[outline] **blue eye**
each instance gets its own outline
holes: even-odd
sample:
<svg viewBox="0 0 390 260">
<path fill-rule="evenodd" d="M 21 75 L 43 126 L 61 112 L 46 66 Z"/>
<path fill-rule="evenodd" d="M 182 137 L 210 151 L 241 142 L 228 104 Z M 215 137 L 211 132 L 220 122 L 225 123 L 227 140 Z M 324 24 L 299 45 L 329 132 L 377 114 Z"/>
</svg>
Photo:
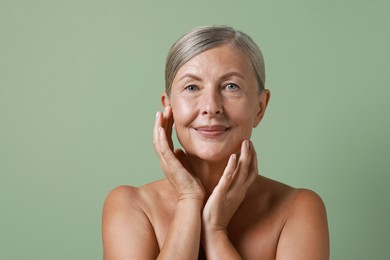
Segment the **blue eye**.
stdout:
<svg viewBox="0 0 390 260">
<path fill-rule="evenodd" d="M 186 86 L 185 89 L 190 92 L 194 92 L 194 91 L 198 90 L 198 87 L 194 85 L 188 85 L 190 86 Z"/>
<path fill-rule="evenodd" d="M 238 86 L 234 84 L 230 83 L 226 85 L 225 88 L 230 91 L 234 91 L 234 90 L 238 89 Z"/>
</svg>

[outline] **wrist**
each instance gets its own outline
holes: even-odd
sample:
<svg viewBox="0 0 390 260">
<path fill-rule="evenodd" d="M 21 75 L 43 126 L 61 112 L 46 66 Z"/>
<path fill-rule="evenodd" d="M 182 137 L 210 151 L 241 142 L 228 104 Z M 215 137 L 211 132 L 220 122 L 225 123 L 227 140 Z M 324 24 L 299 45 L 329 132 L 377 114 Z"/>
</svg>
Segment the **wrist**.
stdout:
<svg viewBox="0 0 390 260">
<path fill-rule="evenodd" d="M 185 197 L 179 197 L 177 204 L 177 207 L 180 208 L 185 208 L 190 210 L 191 209 L 195 209 L 199 210 L 199 214 L 203 208 L 204 203 L 203 199 L 199 198 Z"/>
<path fill-rule="evenodd" d="M 215 241 L 215 239 L 219 239 L 221 238 L 228 237 L 228 233 L 226 228 L 221 226 L 214 226 L 216 225 L 211 226 L 207 226 L 202 223 L 202 238 L 205 240 Z"/>
<path fill-rule="evenodd" d="M 203 206 L 205 197 L 204 192 L 200 191 L 196 191 L 198 192 L 188 193 L 190 192 L 183 193 L 179 193 L 178 197 L 178 201 L 180 202 L 183 201 L 184 203 L 195 204 L 199 204 L 199 203 Z"/>
<path fill-rule="evenodd" d="M 206 252 L 207 259 L 241 259 L 239 254 L 231 242 L 228 236 L 226 229 L 216 228 L 211 228 L 206 231 L 202 229 L 201 243 Z"/>
<path fill-rule="evenodd" d="M 223 240 L 228 237 L 227 232 L 228 234 L 227 229 L 222 226 L 208 224 L 203 221 L 202 222 L 202 226 L 201 241 L 204 247 L 207 247 L 209 243 L 210 243 Z"/>
</svg>

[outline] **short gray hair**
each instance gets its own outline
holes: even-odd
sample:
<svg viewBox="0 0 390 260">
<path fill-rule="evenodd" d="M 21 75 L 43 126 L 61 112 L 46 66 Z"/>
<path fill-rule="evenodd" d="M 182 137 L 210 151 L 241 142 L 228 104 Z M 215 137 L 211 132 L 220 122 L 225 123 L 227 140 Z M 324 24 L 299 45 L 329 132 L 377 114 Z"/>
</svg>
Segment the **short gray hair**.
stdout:
<svg viewBox="0 0 390 260">
<path fill-rule="evenodd" d="M 246 34 L 227 26 L 208 26 L 206 27 L 198 27 L 186 33 L 174 43 L 170 49 L 166 60 L 165 73 L 165 86 L 166 92 L 169 96 L 174 78 L 179 70 L 184 64 L 197 55 L 203 52 L 216 47 L 227 44 L 231 44 L 235 48 L 248 57 L 254 71 L 258 83 L 259 93 L 265 88 L 265 73 L 264 60 L 261 51 L 254 41 Z"/>
</svg>

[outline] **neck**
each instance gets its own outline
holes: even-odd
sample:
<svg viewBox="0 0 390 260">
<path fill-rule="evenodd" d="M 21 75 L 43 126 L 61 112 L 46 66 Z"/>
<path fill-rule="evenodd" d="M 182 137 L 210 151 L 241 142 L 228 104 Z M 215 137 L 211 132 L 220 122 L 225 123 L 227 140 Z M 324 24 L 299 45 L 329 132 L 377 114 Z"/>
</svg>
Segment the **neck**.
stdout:
<svg viewBox="0 0 390 260">
<path fill-rule="evenodd" d="M 201 159 L 198 157 L 189 156 L 189 161 L 194 174 L 198 177 L 202 184 L 206 192 L 207 198 L 211 194 L 215 187 L 218 183 L 223 173 L 228 161 L 228 159 L 217 161 L 208 161 Z"/>
</svg>

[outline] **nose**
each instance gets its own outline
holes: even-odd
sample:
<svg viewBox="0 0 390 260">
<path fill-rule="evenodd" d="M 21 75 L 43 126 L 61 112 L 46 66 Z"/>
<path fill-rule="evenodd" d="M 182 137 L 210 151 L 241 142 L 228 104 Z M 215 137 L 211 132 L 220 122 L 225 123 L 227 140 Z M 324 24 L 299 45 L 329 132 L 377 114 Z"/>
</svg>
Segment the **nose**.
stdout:
<svg viewBox="0 0 390 260">
<path fill-rule="evenodd" d="M 223 114 L 222 96 L 217 92 L 219 91 L 212 90 L 208 90 L 210 91 L 205 91 L 202 96 L 201 109 L 201 114 L 204 116 L 214 117 Z"/>
</svg>

